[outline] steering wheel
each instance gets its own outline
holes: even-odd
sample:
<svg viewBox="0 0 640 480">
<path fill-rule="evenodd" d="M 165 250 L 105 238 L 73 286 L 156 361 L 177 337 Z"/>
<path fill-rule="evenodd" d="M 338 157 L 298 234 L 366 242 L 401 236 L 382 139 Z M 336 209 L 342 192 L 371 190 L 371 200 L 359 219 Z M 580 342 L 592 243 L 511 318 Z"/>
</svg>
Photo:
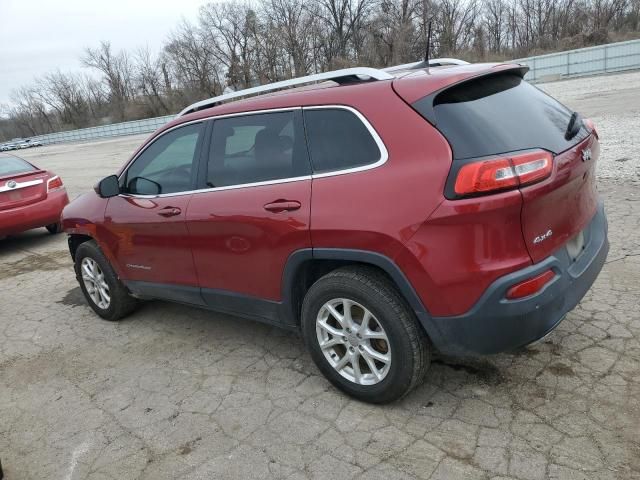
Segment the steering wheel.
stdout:
<svg viewBox="0 0 640 480">
<path fill-rule="evenodd" d="M 168 171 L 161 175 L 159 179 L 159 183 L 163 184 L 168 183 L 181 185 L 184 183 L 191 183 L 191 165 L 182 165 L 172 170 Z"/>
</svg>

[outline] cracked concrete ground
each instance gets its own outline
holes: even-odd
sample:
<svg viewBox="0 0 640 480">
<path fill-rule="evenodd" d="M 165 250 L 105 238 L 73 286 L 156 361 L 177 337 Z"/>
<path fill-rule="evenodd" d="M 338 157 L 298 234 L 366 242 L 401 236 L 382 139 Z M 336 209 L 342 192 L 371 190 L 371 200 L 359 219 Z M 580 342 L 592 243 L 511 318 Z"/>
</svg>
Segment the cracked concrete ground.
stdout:
<svg viewBox="0 0 640 480">
<path fill-rule="evenodd" d="M 545 340 L 516 352 L 479 358 L 435 358 L 425 382 L 405 399 L 392 405 L 372 406 L 354 401 L 334 389 L 316 370 L 297 335 L 253 322 L 163 302 L 150 302 L 129 318 L 117 324 L 99 320 L 86 305 L 73 275 L 64 237 L 36 230 L 0 242 L 0 455 L 7 479 L 255 479 L 355 479 L 640 479 L 640 182 L 628 165 L 624 174 L 602 176 L 600 183 L 610 223 L 611 252 L 604 270 L 581 304 Z M 24 154 L 64 176 L 72 197 L 121 164 L 140 139 L 132 137 L 88 144 L 45 147 Z M 588 115 L 613 117 L 607 104 L 581 103 L 580 97 L 567 95 L 566 102 Z M 612 108 L 625 105 L 624 115 L 640 113 L 640 96 L 623 89 Z M 548 86 L 566 92 L 579 92 L 583 79 Z M 608 122 L 601 131 L 605 154 L 625 146 L 609 144 Z M 640 131 L 616 127 L 627 132 L 627 145 L 638 145 Z M 638 167 L 638 152 L 635 147 L 624 154 Z M 615 158 L 603 158 L 602 163 L 615 165 Z"/>
</svg>

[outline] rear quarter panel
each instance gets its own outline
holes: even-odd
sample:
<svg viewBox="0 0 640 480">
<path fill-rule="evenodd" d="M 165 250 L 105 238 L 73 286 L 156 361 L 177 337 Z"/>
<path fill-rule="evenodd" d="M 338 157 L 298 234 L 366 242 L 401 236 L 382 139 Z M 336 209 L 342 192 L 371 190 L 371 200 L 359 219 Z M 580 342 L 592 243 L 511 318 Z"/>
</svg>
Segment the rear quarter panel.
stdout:
<svg viewBox="0 0 640 480">
<path fill-rule="evenodd" d="M 361 86 L 348 94 L 347 89 L 341 89 L 344 93 L 343 99 L 336 91 L 335 103 L 349 105 L 364 115 L 381 138 L 388 152 L 388 159 L 385 164 L 369 170 L 318 178 L 314 178 L 312 190 L 311 231 L 312 243 L 315 248 L 340 248 L 369 250 L 394 258 L 443 199 L 444 185 L 451 162 L 451 153 L 448 143 L 438 132 L 392 91 L 390 82 L 374 82 Z"/>
<path fill-rule="evenodd" d="M 444 200 L 407 244 L 407 249 L 397 257 L 396 262 L 410 280 L 431 315 L 436 316 L 458 315 L 468 311 L 492 282 L 501 276 L 532 264 L 522 237 L 520 218 L 522 199 L 519 191 L 515 190 L 489 196 L 458 200 Z"/>
</svg>

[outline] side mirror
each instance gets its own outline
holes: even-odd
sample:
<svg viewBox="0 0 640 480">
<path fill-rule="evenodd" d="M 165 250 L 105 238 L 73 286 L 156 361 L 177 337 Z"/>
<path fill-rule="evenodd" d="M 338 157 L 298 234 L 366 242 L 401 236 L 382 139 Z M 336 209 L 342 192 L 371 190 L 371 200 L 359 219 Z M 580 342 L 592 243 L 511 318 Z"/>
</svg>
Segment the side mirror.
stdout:
<svg viewBox="0 0 640 480">
<path fill-rule="evenodd" d="M 141 195 L 157 195 L 161 193 L 161 185 L 156 182 L 143 177 L 133 177 L 129 182 L 127 188 L 128 193 L 131 193 Z"/>
<path fill-rule="evenodd" d="M 120 193 L 120 187 L 118 178 L 115 174 L 102 179 L 96 186 L 95 190 L 98 195 L 103 198 L 108 198 L 116 196 Z"/>
</svg>

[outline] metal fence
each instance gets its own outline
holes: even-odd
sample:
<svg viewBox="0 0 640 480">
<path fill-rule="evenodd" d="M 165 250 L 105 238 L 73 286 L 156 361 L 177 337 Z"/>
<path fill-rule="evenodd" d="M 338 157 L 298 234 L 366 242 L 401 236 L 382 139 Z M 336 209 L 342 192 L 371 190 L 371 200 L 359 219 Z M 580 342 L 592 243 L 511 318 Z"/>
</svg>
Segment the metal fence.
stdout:
<svg viewBox="0 0 640 480">
<path fill-rule="evenodd" d="M 628 41 L 555 53 L 519 59 L 513 61 L 528 65 L 530 69 L 525 78 L 533 82 L 541 82 L 555 80 L 563 78 L 616 72 L 640 68 L 640 39 Z"/>
<path fill-rule="evenodd" d="M 169 116 L 157 117 L 146 119 L 112 124 L 81 129 L 59 132 L 33 137 L 31 139 L 40 141 L 44 144 L 48 144 L 89 140 L 97 139 L 105 137 L 110 137 L 148 133 L 154 131 L 174 118 L 174 114 Z"/>
<path fill-rule="evenodd" d="M 576 76 L 615 72 L 640 68 L 640 40 L 628 41 L 544 55 L 518 59 L 513 62 L 527 64 L 530 69 L 525 78 L 533 82 L 541 82 Z M 108 137 L 146 133 L 150 133 L 175 117 L 172 115 L 160 117 L 55 133 L 33 137 L 45 144 L 87 140 Z"/>
</svg>

